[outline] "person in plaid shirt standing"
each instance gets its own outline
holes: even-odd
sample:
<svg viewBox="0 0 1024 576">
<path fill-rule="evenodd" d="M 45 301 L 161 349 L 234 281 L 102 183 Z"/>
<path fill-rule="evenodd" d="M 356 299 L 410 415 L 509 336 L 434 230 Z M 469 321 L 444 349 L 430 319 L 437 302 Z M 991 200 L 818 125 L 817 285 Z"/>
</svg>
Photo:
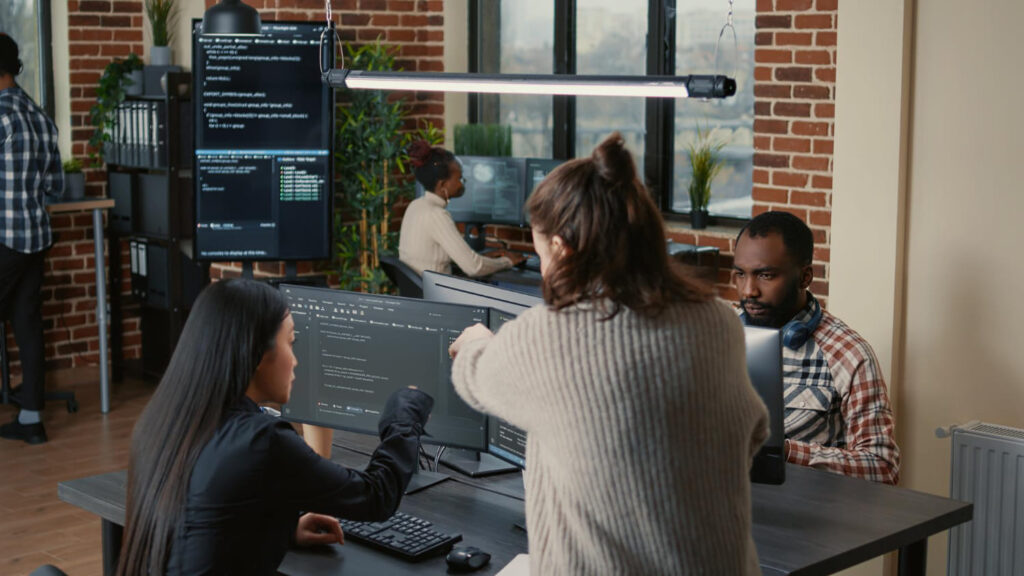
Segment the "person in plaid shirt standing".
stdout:
<svg viewBox="0 0 1024 576">
<path fill-rule="evenodd" d="M 740 298 L 741 319 L 748 325 L 777 328 L 782 332 L 785 412 L 786 457 L 789 462 L 883 483 L 894 484 L 898 481 L 900 453 L 893 436 L 893 416 L 884 380 L 872 348 L 858 333 L 822 308 L 808 289 L 813 279 L 813 234 L 797 216 L 784 212 L 766 212 L 752 219 L 738 234 L 735 245 L 733 280 Z"/>
<path fill-rule="evenodd" d="M 0 427 L 0 437 L 37 444 L 47 441 L 41 418 L 44 398 L 44 346 L 41 307 L 45 252 L 53 242 L 44 197 L 58 199 L 63 191 L 63 176 L 55 125 L 17 84 L 15 78 L 22 68 L 17 45 L 10 36 L 0 33 L 0 319 L 11 319 L 20 353 L 23 375 L 20 400 L 21 410 L 12 422 Z"/>
</svg>

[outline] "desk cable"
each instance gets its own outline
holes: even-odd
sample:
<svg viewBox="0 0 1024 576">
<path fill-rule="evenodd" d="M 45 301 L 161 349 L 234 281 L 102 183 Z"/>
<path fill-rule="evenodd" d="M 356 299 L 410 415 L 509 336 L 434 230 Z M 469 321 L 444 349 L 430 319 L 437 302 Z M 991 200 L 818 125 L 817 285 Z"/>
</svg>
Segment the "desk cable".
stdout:
<svg viewBox="0 0 1024 576">
<path fill-rule="evenodd" d="M 507 491 L 498 490 L 477 482 L 470 478 L 469 479 L 463 478 L 459 475 L 451 475 L 449 480 L 458 483 L 491 493 L 521 501 L 525 499 L 515 494 L 511 494 Z M 356 447 L 337 442 L 332 442 L 332 446 L 357 454 L 368 457 L 372 457 L 372 454 Z M 436 471 L 440 457 L 446 447 L 440 446 L 437 454 L 434 458 L 434 469 L 431 471 Z M 427 456 L 429 459 L 429 453 L 420 445 L 420 456 Z"/>
</svg>

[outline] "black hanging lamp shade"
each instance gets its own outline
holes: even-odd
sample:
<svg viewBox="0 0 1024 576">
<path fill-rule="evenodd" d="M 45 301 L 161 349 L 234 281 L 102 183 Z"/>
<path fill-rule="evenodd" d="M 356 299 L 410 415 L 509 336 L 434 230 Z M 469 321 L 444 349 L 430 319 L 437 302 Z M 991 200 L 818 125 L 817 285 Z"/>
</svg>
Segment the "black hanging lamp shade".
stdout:
<svg viewBox="0 0 1024 576">
<path fill-rule="evenodd" d="M 204 13 L 201 32 L 205 35 L 259 35 L 261 30 L 261 21 L 258 11 L 240 0 L 220 0 L 217 4 L 213 5 Z"/>
</svg>

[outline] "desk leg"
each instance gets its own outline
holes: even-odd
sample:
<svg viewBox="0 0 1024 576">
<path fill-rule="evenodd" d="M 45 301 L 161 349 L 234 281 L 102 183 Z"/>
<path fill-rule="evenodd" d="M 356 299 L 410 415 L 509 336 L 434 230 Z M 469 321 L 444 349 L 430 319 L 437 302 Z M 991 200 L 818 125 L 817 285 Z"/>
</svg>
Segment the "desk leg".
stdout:
<svg viewBox="0 0 1024 576">
<path fill-rule="evenodd" d="M 923 539 L 903 547 L 899 551 L 898 576 L 924 576 L 926 572 L 927 548 L 927 539 Z"/>
<path fill-rule="evenodd" d="M 95 277 L 97 297 L 97 321 L 99 338 L 100 354 L 101 413 L 105 414 L 109 412 L 108 348 L 107 335 L 107 307 L 104 253 L 102 209 L 93 209 L 93 222 L 95 261 Z"/>
<path fill-rule="evenodd" d="M 103 568 L 103 576 L 114 576 L 117 564 L 121 549 L 123 537 L 123 527 L 103 518 L 101 522 L 102 544 Z"/>
</svg>

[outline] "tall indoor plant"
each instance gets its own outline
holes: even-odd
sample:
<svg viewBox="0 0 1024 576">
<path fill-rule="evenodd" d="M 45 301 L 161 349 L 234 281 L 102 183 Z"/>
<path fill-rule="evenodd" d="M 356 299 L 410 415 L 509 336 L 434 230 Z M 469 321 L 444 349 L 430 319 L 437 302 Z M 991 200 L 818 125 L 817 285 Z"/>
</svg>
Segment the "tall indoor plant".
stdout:
<svg viewBox="0 0 1024 576">
<path fill-rule="evenodd" d="M 441 142 L 441 133 L 429 124 L 414 133 L 404 131 L 408 110 L 403 100 L 390 100 L 387 92 L 358 90 L 345 92 L 347 101 L 337 108 L 335 167 L 337 177 L 337 210 L 335 214 L 335 263 L 341 289 L 380 292 L 387 289 L 388 281 L 380 266 L 379 256 L 397 252 L 397 233 L 390 227 L 395 203 L 412 195 L 415 186 L 407 174 L 407 159 L 406 148 L 413 138 L 422 138 L 433 144 Z M 346 43 L 346 67 L 358 70 L 393 70 L 398 48 L 385 46 L 379 40 L 358 48 Z"/>
<path fill-rule="evenodd" d="M 152 45 L 150 51 L 150 64 L 156 66 L 166 66 L 171 64 L 171 52 L 170 43 L 173 38 L 173 27 L 175 23 L 177 14 L 176 0 L 145 0 L 145 12 L 150 22 L 152 35 Z"/>
<path fill-rule="evenodd" d="M 688 146 L 688 154 L 691 167 L 691 179 L 688 189 L 691 204 L 691 226 L 695 229 L 702 229 L 706 227 L 708 216 L 708 207 L 711 195 L 711 186 L 712 182 L 721 170 L 723 161 L 719 154 L 727 141 L 713 137 L 713 131 L 707 128 L 701 128 L 698 124 L 696 132 L 696 137 Z"/>
<path fill-rule="evenodd" d="M 102 162 L 104 155 L 104 143 L 111 141 L 111 133 L 115 127 L 117 110 L 126 97 L 127 89 L 141 81 L 132 77 L 133 72 L 141 71 L 143 67 L 142 61 L 136 54 L 132 53 L 127 58 L 120 60 L 115 59 L 107 65 L 98 83 L 96 91 L 96 102 L 90 110 L 90 122 L 94 129 L 93 134 L 90 138 L 89 143 L 91 149 L 90 156 L 98 163 Z"/>
</svg>

